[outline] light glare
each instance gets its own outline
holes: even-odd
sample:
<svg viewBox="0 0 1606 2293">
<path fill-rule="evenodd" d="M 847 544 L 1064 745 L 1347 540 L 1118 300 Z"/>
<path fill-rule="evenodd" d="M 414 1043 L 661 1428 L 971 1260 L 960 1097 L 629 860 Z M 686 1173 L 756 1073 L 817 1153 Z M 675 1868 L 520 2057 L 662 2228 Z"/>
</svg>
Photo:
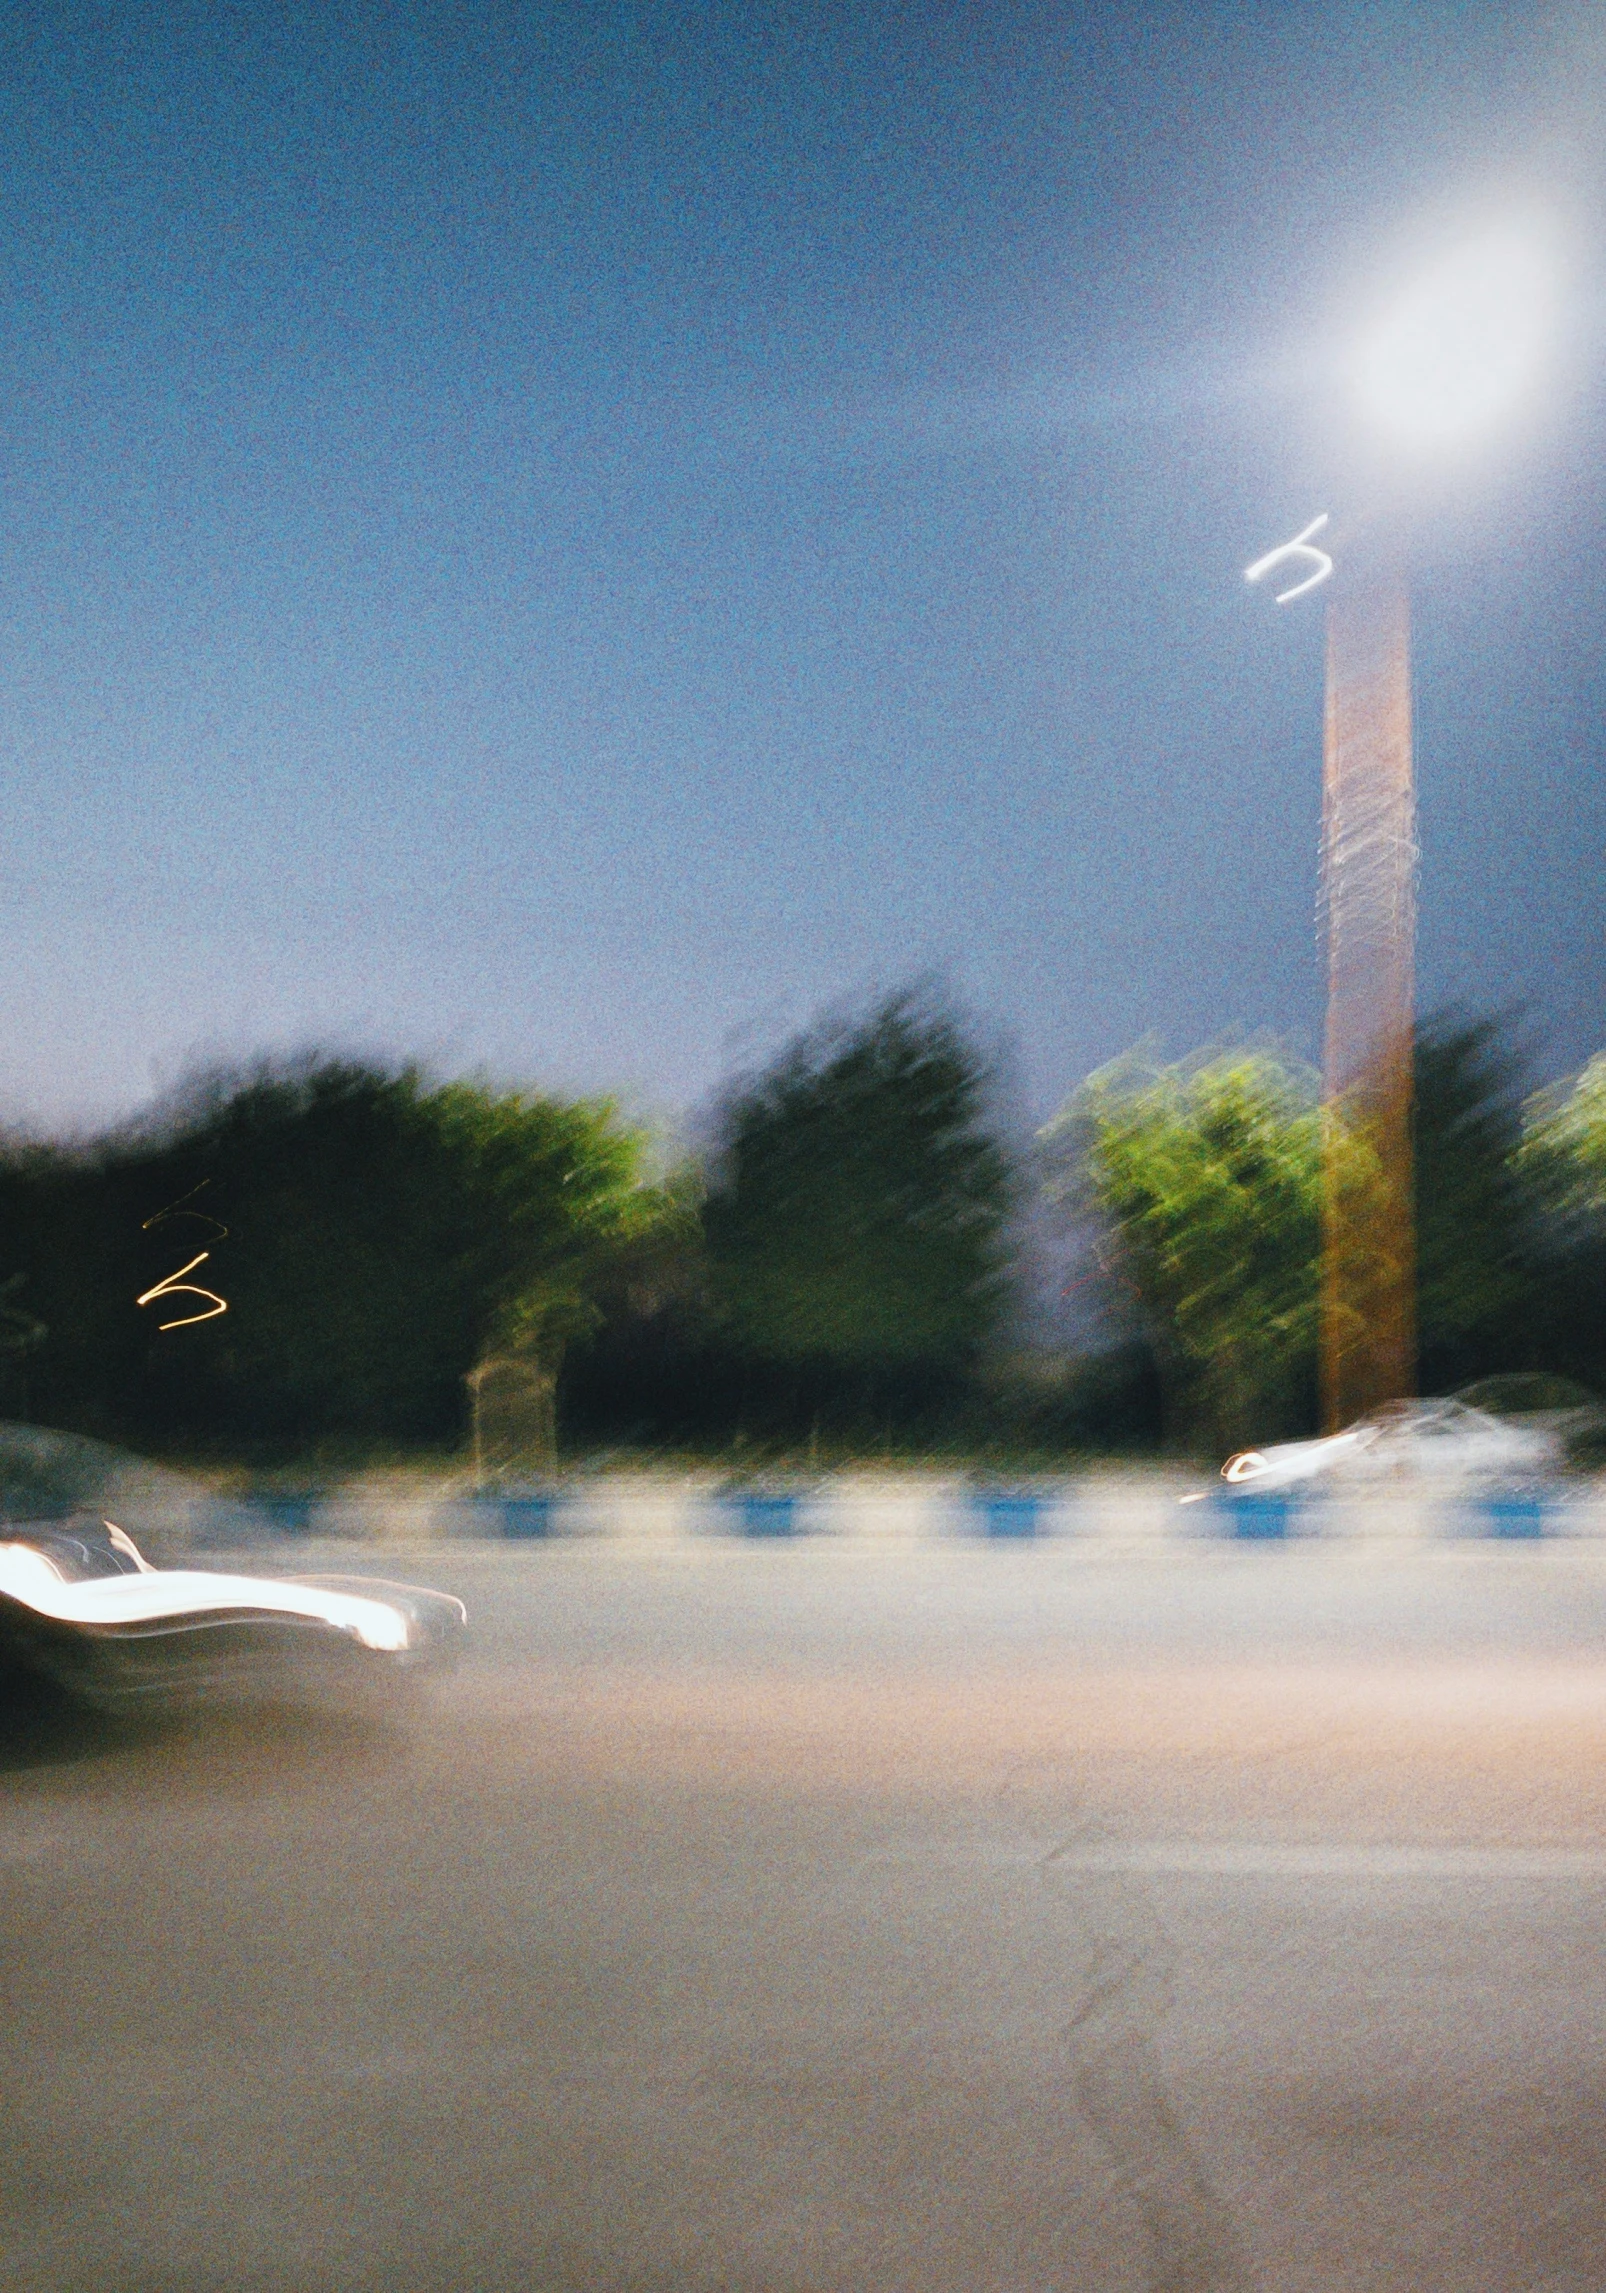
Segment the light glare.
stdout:
<svg viewBox="0 0 1606 2293">
<path fill-rule="evenodd" d="M 1260 1453 L 1252 1451 L 1234 1453 L 1221 1468 L 1222 1479 L 1234 1484 L 1246 1480 L 1256 1478 L 1268 1470 L 1268 1460 Z"/>
<path fill-rule="evenodd" d="M 1403 446 L 1447 450 L 1472 440 L 1507 413 L 1536 379 L 1552 322 L 1555 288 L 1553 260 L 1539 233 L 1503 226 L 1459 247 L 1400 294 L 1364 347 L 1356 370 L 1360 403 L 1376 424 Z"/>
<path fill-rule="evenodd" d="M 282 1615 L 326 1623 L 349 1633 L 371 1650 L 397 1653 L 410 1645 L 409 1621 L 401 1609 L 377 1598 L 351 1594 L 293 1579 L 260 1580 L 214 1572 L 153 1569 L 142 1561 L 141 1572 L 67 1581 L 48 1557 L 21 1541 L 0 1540 L 0 1597 L 15 1600 L 39 1615 L 66 1623 L 113 1628 L 178 1620 L 231 1611 L 244 1615 Z"/>
</svg>

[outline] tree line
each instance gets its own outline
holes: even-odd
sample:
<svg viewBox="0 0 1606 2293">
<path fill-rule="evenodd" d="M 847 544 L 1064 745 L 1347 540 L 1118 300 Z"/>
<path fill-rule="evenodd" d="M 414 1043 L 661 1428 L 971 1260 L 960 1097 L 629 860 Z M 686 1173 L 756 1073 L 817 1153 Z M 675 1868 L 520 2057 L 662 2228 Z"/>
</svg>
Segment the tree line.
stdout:
<svg viewBox="0 0 1606 2293">
<path fill-rule="evenodd" d="M 1097 1221 L 1108 1244 L 1110 1279 L 1154 1376 L 1166 1427 L 1175 1443 L 1230 1448 L 1314 1429 L 1324 1152 L 1333 1181 L 1357 1198 L 1379 1180 L 1363 1130 L 1345 1131 L 1342 1110 L 1321 1107 L 1318 1076 L 1272 1050 L 1233 1049 L 1166 1066 L 1134 1053 L 1089 1078 L 1044 1133 L 1048 1185 L 1059 1200 Z M 1500 1023 L 1447 1015 L 1430 1020 L 1416 1038 L 1413 1113 L 1420 1391 L 1442 1394 L 1505 1372 L 1547 1372 L 1590 1387 L 1606 1384 L 1606 1055 L 1554 1090 L 1525 1095 L 1520 1058 Z"/>
<path fill-rule="evenodd" d="M 85 1145 L 14 1138 L 0 1147 L 0 1411 L 153 1448 L 268 1457 L 343 1445 L 442 1447 L 464 1439 L 472 1376 L 490 1360 L 530 1361 L 557 1384 L 561 1425 L 571 1444 L 1007 1443 L 1042 1448 L 1263 1441 L 1312 1422 L 1323 1122 L 1315 1076 L 1272 1049 L 1234 1049 L 1167 1065 L 1137 1052 L 1090 1078 L 1035 1141 L 1011 1136 L 996 1074 L 961 1020 L 932 995 L 912 990 L 806 1034 L 722 1095 L 700 1151 L 673 1157 L 613 1104 L 434 1080 L 416 1069 L 314 1057 L 205 1078 L 140 1121 Z M 1606 1056 L 1558 1091 L 1527 1097 L 1508 1037 L 1495 1023 L 1442 1021 L 1423 1030 L 1415 1077 L 1422 1388 L 1445 1391 L 1495 1371 L 1538 1368 L 1606 1384 Z M 1105 1297 L 1105 1336 L 1071 1346 L 1045 1335 L 1036 1234 L 1047 1214 L 1082 1239 Z"/>
</svg>

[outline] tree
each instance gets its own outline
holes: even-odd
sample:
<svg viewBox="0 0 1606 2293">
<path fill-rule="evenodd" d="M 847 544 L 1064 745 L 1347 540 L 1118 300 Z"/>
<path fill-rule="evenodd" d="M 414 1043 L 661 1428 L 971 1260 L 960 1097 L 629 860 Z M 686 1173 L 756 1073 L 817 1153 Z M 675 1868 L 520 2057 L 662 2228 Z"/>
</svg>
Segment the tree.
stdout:
<svg viewBox="0 0 1606 2293">
<path fill-rule="evenodd" d="M 418 1072 L 312 1059 L 297 1066 L 209 1078 L 155 1118 L 84 1153 L 31 1149 L 0 1162 L 0 1230 L 49 1334 L 33 1356 L 33 1395 L 44 1415 L 141 1440 L 230 1442 L 354 1436 L 441 1441 L 460 1431 L 466 1377 L 491 1342 L 534 1339 L 553 1363 L 564 1332 L 584 1322 L 599 1268 L 615 1239 L 652 1212 L 641 1138 L 605 1102 L 572 1104 L 465 1084 L 431 1087 Z M 204 1247 L 210 1255 L 191 1277 L 228 1299 L 227 1314 L 163 1332 L 157 1325 L 183 1297 L 136 1302 Z"/>
<path fill-rule="evenodd" d="M 1414 1079 L 1414 1129 L 1421 1382 L 1424 1392 L 1447 1392 L 1482 1375 L 1527 1366 L 1539 1336 L 1534 1319 L 1541 1213 L 1533 1165 L 1522 1157 L 1524 1123 L 1521 1056 L 1500 1019 L 1469 1020 L 1447 1011 L 1430 1017 L 1417 1032 Z"/>
<path fill-rule="evenodd" d="M 1114 1262 L 1162 1368 L 1173 1427 L 1222 1447 L 1263 1441 L 1307 1417 L 1318 1312 L 1323 1135 L 1348 1204 L 1335 1229 L 1365 1248 L 1367 1195 L 1382 1179 L 1361 1131 L 1344 1129 L 1340 1111 L 1319 1107 L 1317 1077 L 1268 1053 L 1242 1051 L 1161 1068 L 1136 1053 L 1091 1077 L 1045 1134 L 1057 1193 L 1093 1206 L 1109 1230 Z M 1449 1012 L 1425 1021 L 1416 1045 L 1414 1112 L 1419 1331 L 1423 1390 L 1440 1392 L 1492 1371 L 1532 1366 L 1558 1350 L 1541 1332 L 1536 1304 L 1546 1293 L 1538 1166 L 1550 1171 L 1551 1199 L 1578 1202 L 1606 1165 L 1592 1125 L 1606 1105 L 1606 1066 L 1548 1109 L 1524 1150 L 1519 1058 L 1498 1020 L 1466 1021 Z"/>
<path fill-rule="evenodd" d="M 1519 1166 L 1544 1217 L 1543 1250 L 1535 1287 L 1542 1309 L 1543 1346 L 1535 1348 L 1535 1360 L 1546 1368 L 1562 1370 L 1598 1390 L 1606 1388 L 1606 1054 L 1599 1054 L 1571 1081 L 1535 1096 L 1528 1105 Z"/>
<path fill-rule="evenodd" d="M 1521 1151 L 1523 1164 L 1553 1210 L 1567 1221 L 1584 1227 L 1606 1218 L 1606 1054 L 1597 1054 L 1570 1082 L 1534 1096 L 1528 1104 Z"/>
<path fill-rule="evenodd" d="M 604 1317 L 603 1294 L 627 1268 L 640 1264 L 683 1222 L 680 1189 L 643 1183 L 641 1135 L 620 1130 L 606 1104 L 566 1106 L 509 1095 L 496 1096 L 459 1083 L 434 1094 L 430 1108 L 444 1140 L 462 1161 L 469 1187 L 490 1209 L 495 1260 L 482 1265 L 476 1288 L 489 1311 L 471 1376 L 475 1470 L 482 1475 L 552 1463 L 556 1454 L 558 1378 L 570 1343 L 592 1333 Z"/>
<path fill-rule="evenodd" d="M 729 1343 L 748 1358 L 769 1392 L 789 1395 L 792 1408 L 840 1414 L 922 1410 L 955 1394 L 993 1337 L 1007 1304 L 1013 1187 L 1006 1155 L 988 1124 L 990 1073 L 951 1015 L 913 992 L 892 997 L 857 1024 L 818 1029 L 793 1044 L 771 1070 L 736 1090 L 721 1110 L 713 1180 L 704 1214 L 713 1298 Z"/>
<path fill-rule="evenodd" d="M 1165 1067 L 1133 1053 L 1091 1076 L 1043 1133 L 1052 1193 L 1062 1202 L 1096 1209 L 1107 1228 L 1112 1267 L 1125 1285 L 1159 1364 L 1174 1433 L 1224 1449 L 1264 1442 L 1309 1415 L 1317 1326 L 1324 1120 L 1315 1076 L 1269 1052 L 1244 1050 Z M 1369 1177 L 1364 1150 L 1356 1146 L 1353 1184 Z"/>
</svg>

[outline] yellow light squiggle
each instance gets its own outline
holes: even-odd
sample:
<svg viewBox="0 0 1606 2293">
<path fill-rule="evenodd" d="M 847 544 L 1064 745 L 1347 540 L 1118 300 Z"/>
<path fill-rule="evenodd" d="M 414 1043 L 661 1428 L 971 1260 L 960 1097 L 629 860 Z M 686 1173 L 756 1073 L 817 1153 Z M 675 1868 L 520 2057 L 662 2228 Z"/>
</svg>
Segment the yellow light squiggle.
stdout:
<svg viewBox="0 0 1606 2293">
<path fill-rule="evenodd" d="M 183 1218 L 212 1226 L 216 1240 L 227 1239 L 229 1228 L 209 1214 L 187 1209 L 183 1206 L 212 1183 L 208 1177 L 202 1180 L 186 1194 L 142 1222 L 142 1231 L 148 1231 L 172 1218 Z"/>
<path fill-rule="evenodd" d="M 180 1294 L 196 1295 L 211 1301 L 207 1311 L 161 1323 L 157 1326 L 163 1331 L 204 1321 L 227 1311 L 227 1302 L 215 1293 L 196 1285 L 184 1283 L 182 1277 L 209 1258 L 209 1251 L 202 1252 L 139 1297 L 135 1303 L 141 1308 L 162 1296 Z M 208 1178 L 201 1181 L 186 1194 L 142 1222 L 142 1231 L 148 1231 L 172 1218 L 189 1219 L 212 1226 L 216 1239 L 226 1239 L 230 1229 L 210 1215 L 182 1207 L 212 1182 Z"/>
<path fill-rule="evenodd" d="M 207 1311 L 162 1322 L 157 1326 L 164 1331 L 213 1318 L 227 1311 L 227 1301 L 202 1286 L 186 1283 L 182 1278 L 208 1259 L 211 1253 L 202 1250 L 196 1257 L 141 1295 L 136 1302 L 141 1308 L 160 1297 L 188 1294 L 208 1299 L 211 1303 Z"/>
</svg>

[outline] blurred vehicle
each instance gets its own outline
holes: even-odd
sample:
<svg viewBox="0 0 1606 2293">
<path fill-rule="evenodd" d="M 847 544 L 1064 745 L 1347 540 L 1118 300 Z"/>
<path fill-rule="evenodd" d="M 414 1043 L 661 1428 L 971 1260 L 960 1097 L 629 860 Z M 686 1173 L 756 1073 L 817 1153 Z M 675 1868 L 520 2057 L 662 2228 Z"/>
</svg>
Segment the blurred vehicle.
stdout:
<svg viewBox="0 0 1606 2293">
<path fill-rule="evenodd" d="M 453 1647 L 466 1621 L 462 1603 L 443 1593 L 361 1577 L 267 1577 L 202 1568 L 154 1566 L 121 1522 L 87 1499 L 121 1490 L 173 1535 L 191 1539 L 211 1525 L 220 1537 L 240 1542 L 253 1525 L 250 1506 L 215 1500 L 196 1486 L 103 1445 L 34 1428 L 0 1426 L 0 1667 L 12 1675 L 41 1676 L 91 1703 L 116 1707 L 241 1685 L 294 1694 L 306 1686 L 365 1684 L 414 1672 Z"/>
<path fill-rule="evenodd" d="M 1344 1485 L 1397 1476 L 1461 1480 L 1524 1481 L 1556 1473 L 1565 1461 L 1565 1441 L 1555 1427 L 1498 1417 L 1463 1400 L 1450 1398 L 1395 1402 L 1333 1436 L 1235 1453 L 1221 1468 L 1222 1478 L 1232 1486 L 1265 1491 L 1322 1478 Z"/>
<path fill-rule="evenodd" d="M 1491 1376 L 1462 1389 L 1457 1399 L 1509 1424 L 1553 1434 L 1560 1440 L 1570 1464 L 1593 1468 L 1606 1463 L 1606 1407 L 1597 1396 L 1572 1380 L 1551 1373 L 1517 1372 Z"/>
</svg>

